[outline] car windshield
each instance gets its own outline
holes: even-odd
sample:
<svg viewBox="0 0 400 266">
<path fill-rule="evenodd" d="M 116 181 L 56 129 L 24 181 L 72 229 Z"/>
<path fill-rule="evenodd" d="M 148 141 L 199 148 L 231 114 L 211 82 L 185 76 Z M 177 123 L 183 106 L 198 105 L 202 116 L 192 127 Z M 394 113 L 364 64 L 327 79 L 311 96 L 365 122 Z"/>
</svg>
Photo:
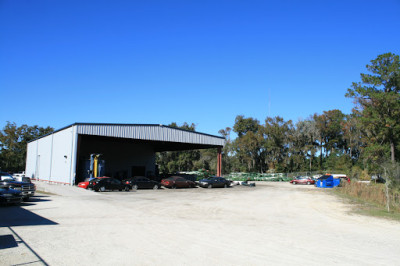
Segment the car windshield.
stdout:
<svg viewBox="0 0 400 266">
<path fill-rule="evenodd" d="M 22 181 L 27 183 L 31 183 L 31 181 L 29 177 L 22 177 Z"/>
<path fill-rule="evenodd" d="M 3 181 L 8 180 L 14 181 L 15 179 L 9 174 L 5 173 L 1 173 L 0 175 L 0 179 Z"/>
</svg>

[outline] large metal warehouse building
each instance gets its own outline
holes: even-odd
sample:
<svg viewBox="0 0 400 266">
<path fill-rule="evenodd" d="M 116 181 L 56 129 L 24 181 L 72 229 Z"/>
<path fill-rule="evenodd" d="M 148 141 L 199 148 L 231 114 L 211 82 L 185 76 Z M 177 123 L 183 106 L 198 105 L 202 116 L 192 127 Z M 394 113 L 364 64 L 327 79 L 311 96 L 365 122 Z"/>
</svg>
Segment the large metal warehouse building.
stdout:
<svg viewBox="0 0 400 266">
<path fill-rule="evenodd" d="M 174 128 L 162 125 L 148 124 L 110 124 L 88 123 L 75 123 L 28 143 L 25 174 L 36 179 L 72 185 L 76 184 L 84 179 L 86 169 L 84 163 L 93 154 L 100 154 L 105 163 L 105 175 L 115 177 L 156 174 L 155 156 L 156 152 L 214 148 L 218 148 L 218 158 L 217 175 L 221 176 L 221 149 L 225 143 L 224 138 L 207 134 Z"/>
</svg>

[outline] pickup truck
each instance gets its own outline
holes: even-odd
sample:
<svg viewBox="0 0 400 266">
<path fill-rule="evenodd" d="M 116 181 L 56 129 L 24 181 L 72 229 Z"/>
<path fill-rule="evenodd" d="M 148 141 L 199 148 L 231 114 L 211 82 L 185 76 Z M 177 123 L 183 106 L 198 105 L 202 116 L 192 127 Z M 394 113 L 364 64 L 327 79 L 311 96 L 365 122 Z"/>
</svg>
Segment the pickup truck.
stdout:
<svg viewBox="0 0 400 266">
<path fill-rule="evenodd" d="M 28 182 L 20 182 L 15 180 L 12 175 L 9 174 L 4 172 L 0 172 L 0 186 L 3 187 L 8 187 L 9 189 L 13 189 L 21 191 L 23 201 L 28 201 L 30 197 L 34 195 L 36 190 L 36 186 L 32 183 Z"/>
<path fill-rule="evenodd" d="M 1 187 L 0 185 L 0 204 L 17 204 L 21 203 L 22 199 L 22 192 L 18 190 L 7 188 L 9 187 Z"/>
</svg>

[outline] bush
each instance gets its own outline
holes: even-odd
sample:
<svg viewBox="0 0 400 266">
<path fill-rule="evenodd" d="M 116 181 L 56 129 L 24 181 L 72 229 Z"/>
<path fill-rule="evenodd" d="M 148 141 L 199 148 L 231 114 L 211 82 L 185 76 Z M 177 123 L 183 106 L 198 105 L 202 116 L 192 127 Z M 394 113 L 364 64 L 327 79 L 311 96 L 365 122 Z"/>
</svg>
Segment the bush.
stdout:
<svg viewBox="0 0 400 266">
<path fill-rule="evenodd" d="M 340 192 L 351 197 L 357 198 L 367 202 L 373 203 L 378 205 L 382 207 L 387 207 L 387 198 L 385 188 L 385 184 L 366 183 L 354 182 L 349 183 L 344 183 L 343 186 L 338 188 Z M 390 189 L 389 192 L 389 199 L 390 209 L 397 211 L 400 211 L 400 189 Z"/>
<path fill-rule="evenodd" d="M 371 180 L 370 174 L 369 173 L 367 169 L 364 169 L 364 170 L 358 166 L 353 166 L 350 171 L 349 175 L 348 175 L 351 180 L 360 180 L 367 181 Z"/>
</svg>

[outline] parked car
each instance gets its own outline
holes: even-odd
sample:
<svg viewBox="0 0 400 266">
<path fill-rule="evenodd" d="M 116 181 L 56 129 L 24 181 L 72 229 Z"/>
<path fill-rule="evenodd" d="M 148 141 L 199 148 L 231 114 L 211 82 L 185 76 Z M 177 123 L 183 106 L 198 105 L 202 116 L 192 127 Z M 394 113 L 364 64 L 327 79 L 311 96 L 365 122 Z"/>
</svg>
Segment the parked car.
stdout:
<svg viewBox="0 0 400 266">
<path fill-rule="evenodd" d="M 311 184 L 315 184 L 315 180 L 308 176 L 297 176 L 296 178 L 290 181 L 290 183 L 294 185 L 299 184 L 305 184 L 309 185 Z"/>
<path fill-rule="evenodd" d="M 23 196 L 21 190 L 11 189 L 7 186 L 3 186 L 1 187 L 0 188 L 0 203 L 5 204 L 19 204 L 23 200 Z"/>
<path fill-rule="evenodd" d="M 30 177 L 26 177 L 24 172 L 20 173 L 15 173 L 11 176 L 16 180 L 14 181 L 24 182 L 31 183 L 31 181 Z"/>
<path fill-rule="evenodd" d="M 161 181 L 161 185 L 168 188 L 174 188 L 172 189 L 179 188 L 192 188 L 196 187 L 196 183 L 194 182 L 178 176 L 171 176 Z"/>
<path fill-rule="evenodd" d="M 151 188 L 155 190 L 160 188 L 161 186 L 161 184 L 160 183 L 142 176 L 137 176 L 135 177 L 131 177 L 126 179 L 122 181 L 122 183 L 131 185 L 132 189 L 144 189 Z"/>
<path fill-rule="evenodd" d="M 83 189 L 88 189 L 89 183 L 92 180 L 96 178 L 91 177 L 93 178 L 86 178 L 83 182 L 79 182 L 78 185 L 78 187 L 85 188 Z M 105 176 L 102 177 L 97 177 L 98 179 L 105 178 L 109 178 Z"/>
<path fill-rule="evenodd" d="M 226 178 L 218 177 L 211 177 L 203 179 L 202 179 L 198 181 L 199 186 L 205 188 L 215 188 L 222 187 L 226 188 L 230 186 L 231 185 L 231 181 L 224 179 Z"/>
<path fill-rule="evenodd" d="M 371 181 L 375 182 L 376 183 L 384 183 L 382 184 L 386 183 L 386 180 L 383 178 L 378 174 L 379 175 L 375 175 L 371 176 Z"/>
<path fill-rule="evenodd" d="M 97 192 L 99 191 L 103 192 L 107 190 L 111 190 L 111 191 L 115 190 L 122 191 L 122 190 L 129 191 L 132 187 L 128 184 L 123 184 L 120 180 L 113 178 L 96 178 L 88 182 L 89 183 L 88 188 L 92 189 Z"/>
<path fill-rule="evenodd" d="M 30 197 L 34 195 L 36 190 L 36 188 L 35 184 L 31 183 L 29 178 L 29 182 L 20 182 L 15 180 L 12 175 L 9 174 L 4 172 L 0 172 L 0 187 L 7 187 L 10 189 L 20 190 L 23 198 L 23 201 L 28 201 Z"/>
</svg>

